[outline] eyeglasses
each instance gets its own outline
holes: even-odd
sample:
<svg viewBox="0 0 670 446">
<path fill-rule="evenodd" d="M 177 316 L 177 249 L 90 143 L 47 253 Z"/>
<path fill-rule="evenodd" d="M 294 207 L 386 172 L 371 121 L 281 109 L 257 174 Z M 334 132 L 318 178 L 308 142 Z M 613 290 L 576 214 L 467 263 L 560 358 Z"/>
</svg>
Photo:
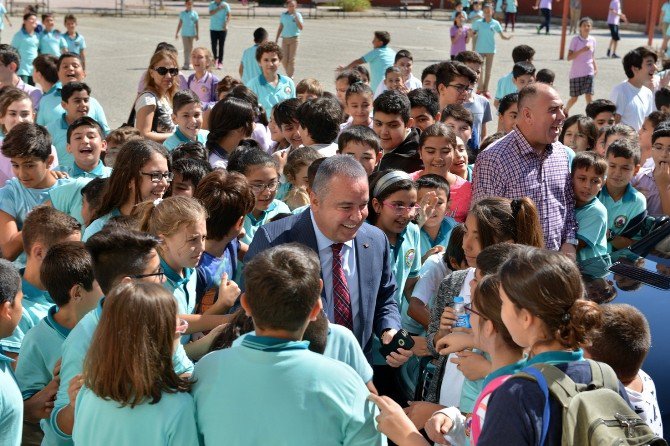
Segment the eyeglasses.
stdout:
<svg viewBox="0 0 670 446">
<path fill-rule="evenodd" d="M 146 172 L 141 172 L 140 171 L 141 175 L 149 176 L 151 180 L 152 183 L 157 183 L 161 182 L 162 179 L 164 179 L 169 183 L 173 181 L 174 175 L 172 172 L 163 172 L 165 173 L 158 172 L 144 173 Z"/>
<path fill-rule="evenodd" d="M 472 87 L 460 84 L 449 84 L 448 87 L 452 87 L 456 89 L 461 94 L 465 92 L 470 93 L 475 89 Z"/>
<path fill-rule="evenodd" d="M 162 281 L 165 275 L 165 270 L 161 267 L 159 267 L 155 272 L 146 274 L 133 275 L 129 276 L 130 278 L 135 279 L 140 279 L 157 276 L 158 277 L 160 281 Z"/>
<path fill-rule="evenodd" d="M 666 156 L 667 155 L 670 155 L 670 147 L 665 147 L 659 144 L 654 144 L 652 147 L 653 149 L 658 151 L 661 152 L 665 151 Z"/>
<path fill-rule="evenodd" d="M 164 76 L 169 73 L 173 77 L 178 75 L 180 69 L 176 68 L 157 67 L 152 69 L 160 75 L 160 76 Z"/>
<path fill-rule="evenodd" d="M 419 211 L 420 207 L 419 205 L 407 206 L 400 205 L 395 203 L 384 201 L 383 205 L 392 209 L 395 211 L 396 215 L 401 216 L 405 214 L 405 213 L 409 213 L 409 215 L 414 215 Z"/>
<path fill-rule="evenodd" d="M 187 321 L 183 319 L 178 319 L 178 322 L 176 328 L 175 334 L 179 334 L 181 335 L 185 334 L 188 329 L 189 325 Z"/>
<path fill-rule="evenodd" d="M 475 314 L 481 318 L 487 320 L 489 319 L 480 313 L 474 310 L 473 311 L 472 305 L 470 302 L 469 304 L 465 304 L 463 308 L 469 313 Z"/>
<path fill-rule="evenodd" d="M 250 186 L 252 190 L 255 194 L 259 194 L 261 193 L 266 189 L 271 192 L 273 192 L 277 190 L 279 183 L 279 182 L 275 180 L 266 184 L 251 184 Z"/>
</svg>

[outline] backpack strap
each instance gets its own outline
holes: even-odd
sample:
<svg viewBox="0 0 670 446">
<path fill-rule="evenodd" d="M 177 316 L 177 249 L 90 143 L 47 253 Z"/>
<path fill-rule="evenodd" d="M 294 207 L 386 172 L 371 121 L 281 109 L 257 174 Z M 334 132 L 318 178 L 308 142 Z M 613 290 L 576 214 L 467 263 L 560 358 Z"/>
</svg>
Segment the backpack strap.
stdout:
<svg viewBox="0 0 670 446">
<path fill-rule="evenodd" d="M 601 388 L 607 388 L 619 394 L 619 381 L 613 369 L 607 364 L 587 359 L 591 368 L 592 380 L 588 387 Z"/>
<path fill-rule="evenodd" d="M 540 370 L 531 366 L 524 369 L 519 375 L 527 379 L 529 378 L 532 380 L 536 381 L 542 392 L 545 400 L 544 404 L 542 422 L 542 428 L 539 446 L 544 446 L 549 429 L 550 413 L 549 388 L 544 375 Z"/>
</svg>

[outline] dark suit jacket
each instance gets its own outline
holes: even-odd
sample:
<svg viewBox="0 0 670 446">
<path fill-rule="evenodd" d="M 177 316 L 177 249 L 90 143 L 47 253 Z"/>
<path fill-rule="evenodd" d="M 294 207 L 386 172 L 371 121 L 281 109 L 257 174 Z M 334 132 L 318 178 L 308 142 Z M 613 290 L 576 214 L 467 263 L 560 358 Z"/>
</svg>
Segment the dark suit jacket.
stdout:
<svg viewBox="0 0 670 446">
<path fill-rule="evenodd" d="M 393 297 L 397 287 L 391 265 L 391 253 L 387 239 L 381 230 L 364 222 L 354 239 L 357 271 L 359 283 L 359 305 L 358 318 L 353 321 L 353 332 L 370 362 L 372 355 L 372 332 L 381 338 L 382 331 L 389 328 L 400 330 L 401 321 L 397 304 Z M 302 213 L 261 226 L 256 233 L 245 257 L 246 262 L 265 249 L 287 243 L 294 242 L 303 244 L 318 252 L 317 243 L 309 208 Z M 328 301 L 324 292 L 322 292 L 324 309 L 330 321 L 334 321 L 334 306 L 332 301 Z"/>
</svg>

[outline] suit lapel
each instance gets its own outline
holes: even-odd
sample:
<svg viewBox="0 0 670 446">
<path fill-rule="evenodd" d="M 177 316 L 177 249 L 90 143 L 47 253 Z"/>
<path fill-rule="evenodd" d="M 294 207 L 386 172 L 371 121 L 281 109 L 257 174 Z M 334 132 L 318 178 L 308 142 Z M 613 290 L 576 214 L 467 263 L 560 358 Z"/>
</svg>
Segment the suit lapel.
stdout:
<svg viewBox="0 0 670 446">
<path fill-rule="evenodd" d="M 376 296 L 370 295 L 376 289 L 372 282 L 375 275 L 373 273 L 373 258 L 374 254 L 372 246 L 372 239 L 369 234 L 368 229 L 364 223 L 359 230 L 354 240 L 355 244 L 356 265 L 359 285 L 359 325 L 354 320 L 354 328 L 355 334 L 358 338 L 362 338 L 363 330 L 374 315 L 370 313 L 369 302 L 376 302 Z"/>
<path fill-rule="evenodd" d="M 314 251 L 318 254 L 318 246 L 311 217 L 310 209 L 308 208 L 300 214 L 296 223 L 291 229 L 291 240 L 305 245 Z M 326 298 L 325 287 L 321 293 L 322 300 L 325 302 Z M 323 281 L 323 275 L 321 272 L 321 277 Z"/>
</svg>

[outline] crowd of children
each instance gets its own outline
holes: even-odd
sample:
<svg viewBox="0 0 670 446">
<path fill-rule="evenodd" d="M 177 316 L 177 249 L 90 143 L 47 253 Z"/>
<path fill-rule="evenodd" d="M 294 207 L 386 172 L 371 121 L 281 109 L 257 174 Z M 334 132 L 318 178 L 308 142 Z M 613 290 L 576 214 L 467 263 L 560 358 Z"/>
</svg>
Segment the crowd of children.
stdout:
<svg viewBox="0 0 670 446">
<path fill-rule="evenodd" d="M 225 1 L 213 0 L 209 6 L 212 49 L 193 46 L 199 38 L 198 15 L 187 0 L 174 35 L 183 37 L 183 64 L 174 45 L 161 41 L 141 78 L 128 122 L 112 131 L 85 78 L 85 42 L 72 15 L 65 16 L 66 34 L 55 30 L 55 16 L 27 11 L 11 45 L 0 45 L 0 319 L 0 444 L 101 444 L 203 444 L 382 445 L 389 439 L 397 445 L 455 444 L 560 444 L 569 423 L 585 424 L 554 389 L 558 381 L 609 388 L 607 407 L 586 396 L 580 402 L 625 418 L 620 430 L 635 423 L 635 436 L 657 445 L 664 432 L 653 379 L 641 369 L 652 340 L 645 316 L 632 306 L 595 301 L 579 267 L 619 254 L 647 234 L 652 219 L 670 215 L 670 91 L 656 75 L 657 53 L 644 46 L 628 52 L 621 61 L 626 79 L 605 100 L 597 89 L 596 46 L 590 17 L 576 18 L 568 53 L 570 97 L 565 106 L 553 88 L 554 72 L 534 66 L 535 49 L 524 43 L 513 48 L 511 73 L 492 80 L 496 33 L 507 40 L 516 27 L 517 1 L 457 1 L 451 31 L 451 59 L 427 66 L 418 78 L 413 73 L 414 57 L 409 49 L 393 50 L 389 31 L 374 31 L 371 51 L 338 69 L 333 79 L 292 79 L 303 17 L 289 0 L 273 42 L 264 28 L 257 28 L 239 66 L 239 78 L 212 74 L 221 64 L 231 9 Z M 367 289 L 380 280 L 391 293 L 389 313 L 401 326 L 386 357 L 380 353 L 390 340 L 378 333 L 363 341 L 353 319 L 362 317 Z M 269 228 L 302 216 L 312 222 L 319 250 L 291 242 L 253 252 Z M 357 229 L 382 238 L 391 275 L 366 274 L 351 252 L 371 248 L 373 237 L 353 244 Z M 367 176 L 355 189 L 365 200 L 326 202 L 336 185 L 328 176 L 337 168 L 342 181 Z M 506 179 L 516 187 L 485 188 L 486 164 L 501 172 L 523 172 L 523 177 Z M 612 40 L 607 56 L 616 57 L 619 20 L 625 20 L 617 0 L 610 3 Z M 329 239 L 314 216 L 326 212 L 339 232 L 355 235 L 345 240 Z M 328 322 L 326 308 L 336 297 L 350 299 Z M 548 34 L 552 0 L 537 0 L 545 21 Z M 586 96 L 586 115 L 568 115 L 580 96 Z M 494 14 L 505 13 L 504 31 Z M 570 2 L 577 17 L 582 2 Z M 262 402 L 271 416 L 259 417 Z M 354 213 L 359 226 L 345 222 Z"/>
</svg>

